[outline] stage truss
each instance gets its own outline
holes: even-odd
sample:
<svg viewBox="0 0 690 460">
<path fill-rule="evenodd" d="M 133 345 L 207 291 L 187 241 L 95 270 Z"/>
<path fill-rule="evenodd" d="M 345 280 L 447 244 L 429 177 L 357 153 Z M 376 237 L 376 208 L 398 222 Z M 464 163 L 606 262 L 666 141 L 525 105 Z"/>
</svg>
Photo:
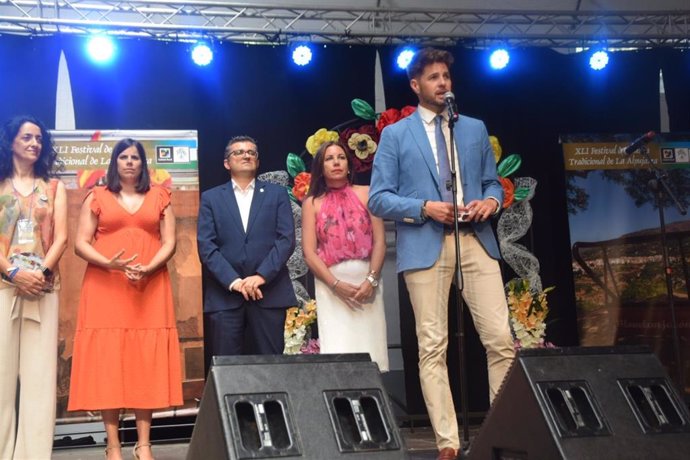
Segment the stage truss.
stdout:
<svg viewBox="0 0 690 460">
<path fill-rule="evenodd" d="M 568 49 L 603 45 L 609 48 L 690 47 L 690 10 L 652 11 L 545 11 L 471 10 L 449 7 L 445 9 L 380 7 L 358 8 L 282 3 L 269 4 L 216 1 L 178 1 L 156 0 L 123 1 L 65 0 L 0 0 L 0 33 L 33 35 L 68 34 L 82 34 L 101 31 L 117 36 L 146 37 L 165 40 L 204 40 L 265 44 L 282 44 L 300 41 L 347 44 L 425 44 L 441 46 L 465 45 L 483 47 L 500 43 L 509 46 L 539 46 Z"/>
</svg>

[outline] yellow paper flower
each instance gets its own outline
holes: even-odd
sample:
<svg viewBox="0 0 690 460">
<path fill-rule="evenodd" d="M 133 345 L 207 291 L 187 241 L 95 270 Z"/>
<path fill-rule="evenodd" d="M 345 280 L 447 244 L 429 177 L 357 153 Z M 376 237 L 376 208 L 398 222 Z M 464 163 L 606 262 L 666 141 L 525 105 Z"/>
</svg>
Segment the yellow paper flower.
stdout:
<svg viewBox="0 0 690 460">
<path fill-rule="evenodd" d="M 306 144 L 306 148 L 309 153 L 313 156 L 315 155 L 319 147 L 325 142 L 330 141 L 334 141 L 334 142 L 339 140 L 339 134 L 335 131 L 329 131 L 325 128 L 321 128 L 308 138 Z"/>
<path fill-rule="evenodd" d="M 489 136 L 489 139 L 493 150 L 496 163 L 498 163 L 502 155 L 502 148 L 498 139 L 496 136 Z"/>
<path fill-rule="evenodd" d="M 362 160 L 366 159 L 376 151 L 377 143 L 367 134 L 355 133 L 350 136 L 348 140 L 348 146 L 354 151 L 357 158 Z"/>
</svg>

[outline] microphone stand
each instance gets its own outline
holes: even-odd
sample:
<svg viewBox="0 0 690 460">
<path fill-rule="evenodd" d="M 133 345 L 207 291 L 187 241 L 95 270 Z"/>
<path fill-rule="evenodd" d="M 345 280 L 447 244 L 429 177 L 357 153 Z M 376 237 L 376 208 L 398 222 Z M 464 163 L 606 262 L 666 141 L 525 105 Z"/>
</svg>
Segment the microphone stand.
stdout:
<svg viewBox="0 0 690 460">
<path fill-rule="evenodd" d="M 466 368 L 465 341 L 464 301 L 462 295 L 462 291 L 464 287 L 461 262 L 461 256 L 459 234 L 459 218 L 457 196 L 457 183 L 456 178 L 457 174 L 455 148 L 454 135 L 454 127 L 458 116 L 456 111 L 448 111 L 449 118 L 448 122 L 450 137 L 450 160 L 449 164 L 451 179 L 450 184 L 445 185 L 452 191 L 454 233 L 456 252 L 456 269 L 457 277 L 454 291 L 457 307 L 457 318 L 458 340 L 460 383 L 461 408 L 463 431 L 461 449 L 469 451 L 469 441 L 468 388 Z"/>
<path fill-rule="evenodd" d="M 659 212 L 660 228 L 660 239 L 662 251 L 662 260 L 664 268 L 668 304 L 671 315 L 673 344 L 677 370 L 677 384 L 683 396 L 685 397 L 685 378 L 681 356 L 679 342 L 677 321 L 675 311 L 672 281 L 672 269 L 669 258 L 668 252 L 666 227 L 663 203 L 664 192 L 674 203 L 681 215 L 686 215 L 687 211 L 685 207 L 681 204 L 667 183 L 668 173 L 653 162 L 647 149 L 643 147 L 640 151 L 641 155 L 646 159 L 655 177 L 648 182 L 649 188 L 654 192 L 655 200 Z"/>
</svg>

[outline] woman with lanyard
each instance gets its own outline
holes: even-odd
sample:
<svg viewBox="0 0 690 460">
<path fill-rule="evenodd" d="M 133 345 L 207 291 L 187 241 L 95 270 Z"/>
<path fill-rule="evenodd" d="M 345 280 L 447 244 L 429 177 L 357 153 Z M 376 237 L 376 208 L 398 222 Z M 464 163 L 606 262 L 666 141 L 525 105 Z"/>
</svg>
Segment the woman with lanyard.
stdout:
<svg viewBox="0 0 690 460">
<path fill-rule="evenodd" d="M 58 305 L 59 276 L 57 272 L 58 262 L 66 246 L 67 236 L 67 205 L 64 184 L 52 177 L 57 157 L 50 135 L 41 122 L 30 116 L 14 117 L 5 123 L 0 132 L 0 269 L 3 281 L 0 285 L 0 459 L 49 459 L 52 451 L 56 404 Z M 16 407 L 16 397 L 19 386 L 19 403 Z"/>
</svg>

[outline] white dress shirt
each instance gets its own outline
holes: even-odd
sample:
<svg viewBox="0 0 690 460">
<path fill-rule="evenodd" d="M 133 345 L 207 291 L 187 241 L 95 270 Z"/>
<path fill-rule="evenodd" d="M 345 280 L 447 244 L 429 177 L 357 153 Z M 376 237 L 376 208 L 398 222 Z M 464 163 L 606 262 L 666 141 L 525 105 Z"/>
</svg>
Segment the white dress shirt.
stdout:
<svg viewBox="0 0 690 460">
<path fill-rule="evenodd" d="M 238 206 L 245 234 L 247 230 L 248 222 L 255 186 L 255 179 L 249 183 L 245 189 L 242 189 L 233 179 L 231 182 Z M 231 292 L 233 287 L 242 278 L 237 278 L 231 282 L 228 288 Z"/>
<path fill-rule="evenodd" d="M 255 187 L 255 179 L 249 183 L 245 189 L 242 189 L 233 179 L 232 182 L 233 190 L 236 198 L 244 230 L 247 231 L 248 220 Z"/>
</svg>

